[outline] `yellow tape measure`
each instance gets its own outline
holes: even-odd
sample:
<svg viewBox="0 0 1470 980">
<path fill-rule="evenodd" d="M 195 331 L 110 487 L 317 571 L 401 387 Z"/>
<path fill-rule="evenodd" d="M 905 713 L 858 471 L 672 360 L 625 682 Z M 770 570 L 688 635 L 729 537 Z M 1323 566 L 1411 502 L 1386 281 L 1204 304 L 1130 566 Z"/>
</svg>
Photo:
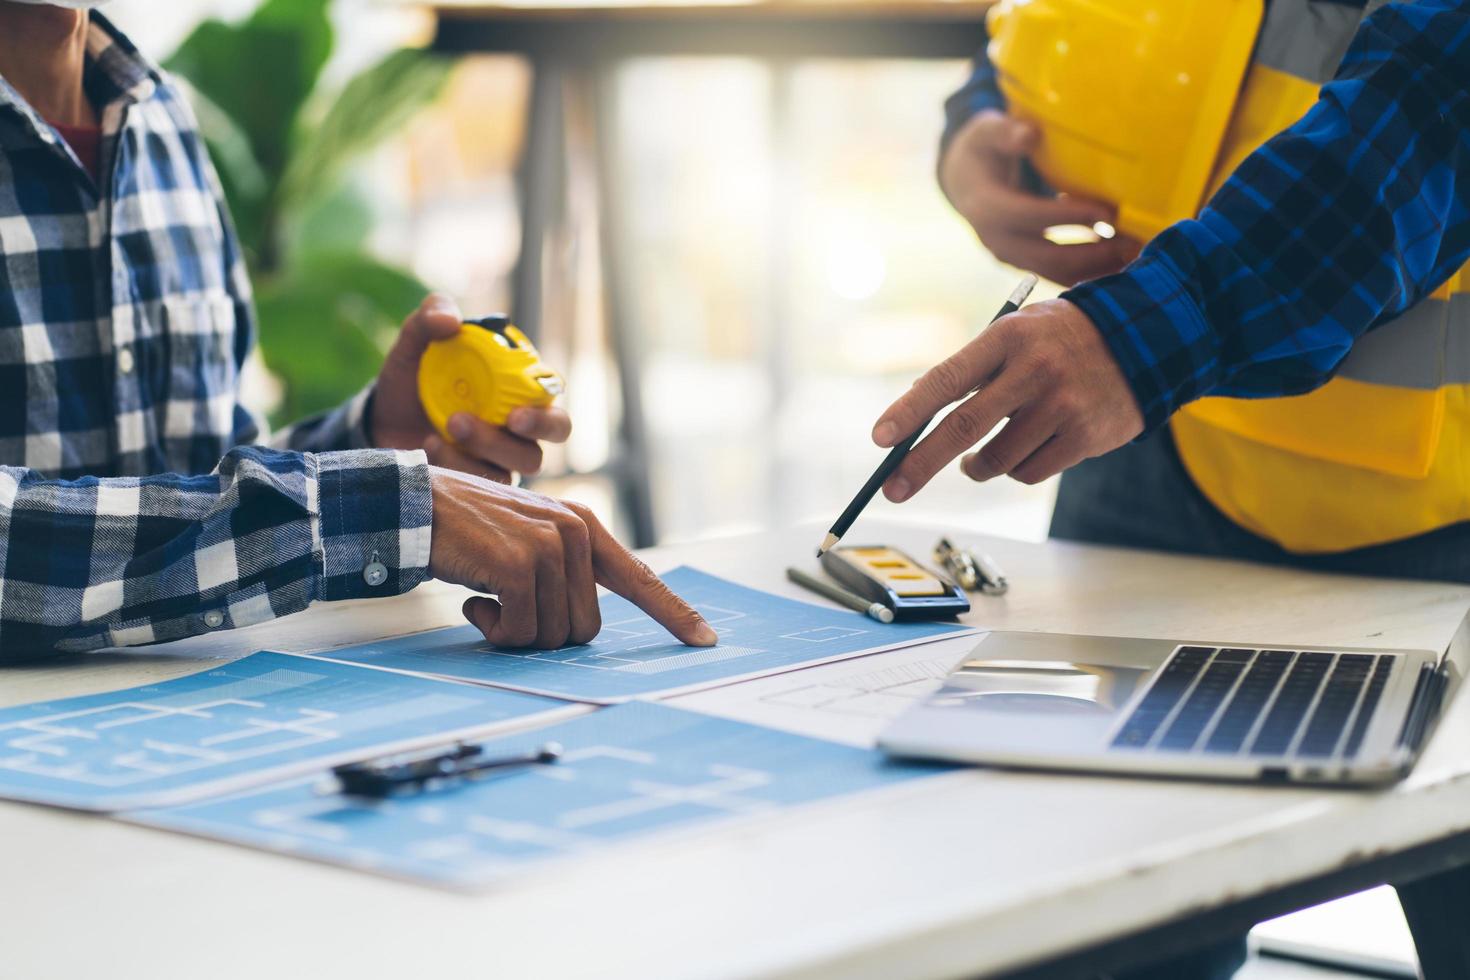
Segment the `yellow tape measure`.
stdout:
<svg viewBox="0 0 1470 980">
<path fill-rule="evenodd" d="M 463 323 L 458 336 L 430 344 L 421 360 L 418 375 L 419 397 L 432 424 L 445 439 L 453 442 L 446 428 L 449 417 L 464 411 L 496 426 L 503 426 L 512 410 L 523 405 L 547 407 L 566 389 L 562 376 L 541 362 L 538 352 L 529 339 L 504 316 L 497 315 Z"/>
</svg>

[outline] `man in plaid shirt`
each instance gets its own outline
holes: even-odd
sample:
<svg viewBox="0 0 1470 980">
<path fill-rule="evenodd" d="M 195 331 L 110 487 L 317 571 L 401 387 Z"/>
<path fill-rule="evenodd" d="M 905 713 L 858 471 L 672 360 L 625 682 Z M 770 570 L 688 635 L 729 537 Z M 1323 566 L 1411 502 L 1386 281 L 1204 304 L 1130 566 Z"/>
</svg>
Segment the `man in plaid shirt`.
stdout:
<svg viewBox="0 0 1470 980">
<path fill-rule="evenodd" d="M 416 364 L 429 341 L 453 335 L 461 317 L 449 301 L 433 296 L 408 319 L 375 384 L 339 410 L 304 421 L 263 446 L 257 424 L 237 400 L 238 378 L 253 340 L 250 286 L 220 190 L 188 105 L 171 81 L 83 0 L 60 5 L 0 0 L 0 658 L 148 643 L 242 626 L 299 611 L 314 601 L 396 595 L 433 575 L 499 597 L 468 599 L 464 613 L 493 643 L 552 647 L 589 641 L 598 631 L 598 581 L 636 601 L 686 643 L 710 646 L 716 637 L 702 619 L 611 538 L 586 509 L 508 486 L 510 471 L 534 472 L 542 458 L 536 439 L 565 440 L 571 425 L 561 410 L 519 410 L 502 431 L 464 414 L 451 420 L 452 446 L 436 437 L 416 397 Z"/>
</svg>

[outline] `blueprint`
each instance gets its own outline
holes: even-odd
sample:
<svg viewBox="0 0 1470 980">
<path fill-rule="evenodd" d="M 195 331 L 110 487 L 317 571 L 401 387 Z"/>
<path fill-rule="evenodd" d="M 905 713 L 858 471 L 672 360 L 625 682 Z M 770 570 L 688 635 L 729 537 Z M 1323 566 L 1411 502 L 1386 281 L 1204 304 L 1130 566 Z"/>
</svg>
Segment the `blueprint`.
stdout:
<svg viewBox="0 0 1470 980">
<path fill-rule="evenodd" d="M 966 657 L 975 642 L 973 638 L 962 638 L 771 676 L 736 685 L 724 686 L 682 696 L 667 702 L 673 706 L 834 741 L 867 747 L 873 746 L 879 733 L 898 715 L 939 689 L 951 670 Z"/>
<path fill-rule="evenodd" d="M 716 648 L 684 647 L 637 607 L 616 595 L 601 598 L 603 629 L 591 644 L 549 651 L 493 648 L 473 626 L 453 627 L 321 653 L 321 657 L 397 670 L 418 672 L 592 703 L 615 703 L 633 698 L 679 693 L 819 663 L 976 632 L 958 624 L 932 622 L 881 624 L 859 613 L 797 601 L 742 586 L 688 567 L 680 567 L 663 577 L 668 585 L 696 607 L 721 637 Z"/>
<path fill-rule="evenodd" d="M 457 887 L 481 886 L 538 860 L 572 856 L 637 835 L 691 828 L 716 819 L 773 813 L 787 807 L 949 771 L 948 767 L 888 761 L 879 753 L 646 702 L 612 707 L 540 730 L 494 739 L 486 751 L 497 754 L 526 751 L 553 739 L 564 747 L 562 760 L 476 783 L 378 802 L 323 793 L 323 779 L 306 779 L 191 805 L 126 815 L 135 822 L 231 841 L 376 872 Z"/>
<path fill-rule="evenodd" d="M 569 706 L 543 698 L 274 653 L 260 653 L 183 678 L 109 693 L 0 709 L 0 797 L 90 810 L 114 810 L 193 799 L 253 782 L 269 781 L 398 748 L 452 741 L 460 733 L 482 735 L 502 723 Z"/>
</svg>

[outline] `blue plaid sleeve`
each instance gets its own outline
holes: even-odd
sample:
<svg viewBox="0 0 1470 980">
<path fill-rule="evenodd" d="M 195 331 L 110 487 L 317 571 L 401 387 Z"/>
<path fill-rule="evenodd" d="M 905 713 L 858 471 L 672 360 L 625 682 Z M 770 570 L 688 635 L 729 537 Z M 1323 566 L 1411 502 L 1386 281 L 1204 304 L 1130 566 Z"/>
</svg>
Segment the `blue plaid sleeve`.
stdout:
<svg viewBox="0 0 1470 980">
<path fill-rule="evenodd" d="M 1083 284 L 1063 294 L 1095 322 L 1128 379 L 1150 430 L 1162 425 L 1177 408 L 1200 396 L 1267 397 L 1304 393 L 1327 382 L 1359 336 L 1428 296 L 1470 258 L 1470 0 L 1419 0 L 1385 6 L 1365 21 L 1333 80 L 1307 115 L 1245 160 L 1197 218 L 1167 228 L 1121 273 Z"/>
<path fill-rule="evenodd" d="M 157 642 L 246 625 L 300 611 L 313 601 L 394 595 L 411 589 L 427 576 L 431 519 L 429 471 L 422 453 L 363 451 L 314 455 L 245 447 L 230 451 L 212 474 L 47 480 L 33 470 L 0 466 L 0 656 L 10 658 Z"/>
<path fill-rule="evenodd" d="M 298 451 L 323 452 L 371 448 L 373 444 L 367 425 L 375 385 L 369 385 L 338 407 L 298 421 L 277 433 L 271 440 L 273 445 Z"/>
<path fill-rule="evenodd" d="M 962 87 L 945 100 L 945 125 L 941 141 L 941 155 L 957 131 L 974 116 L 987 109 L 1004 110 L 1005 102 L 999 89 L 995 70 L 987 55 L 988 36 L 982 28 L 981 44 L 972 62 L 970 77 Z"/>
</svg>

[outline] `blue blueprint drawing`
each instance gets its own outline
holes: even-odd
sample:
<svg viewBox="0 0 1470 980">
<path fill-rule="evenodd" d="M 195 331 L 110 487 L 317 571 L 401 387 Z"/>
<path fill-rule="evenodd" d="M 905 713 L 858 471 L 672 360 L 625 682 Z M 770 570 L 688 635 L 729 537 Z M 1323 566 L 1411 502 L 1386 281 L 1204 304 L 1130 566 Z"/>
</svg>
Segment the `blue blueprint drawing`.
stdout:
<svg viewBox="0 0 1470 980">
<path fill-rule="evenodd" d="M 568 706 L 548 699 L 275 653 L 259 653 L 183 678 L 107 693 L 0 709 L 0 797 L 92 810 L 114 810 L 193 799 L 250 782 L 269 781 L 374 754 L 391 747 L 453 740 L 459 732 L 483 734 L 499 723 Z"/>
<path fill-rule="evenodd" d="M 322 793 L 323 778 L 307 779 L 186 806 L 127 814 L 131 821 L 456 888 L 481 886 L 538 860 L 571 856 L 642 834 L 688 828 L 715 819 L 772 813 L 783 808 L 950 771 L 950 767 L 890 761 L 876 751 L 833 743 L 648 702 L 635 702 L 604 709 L 548 728 L 497 738 L 486 749 L 495 755 L 528 750 L 554 739 L 565 748 L 561 760 L 480 782 L 377 802 Z"/>
<path fill-rule="evenodd" d="M 550 651 L 491 648 L 473 626 L 453 627 L 324 652 L 318 656 L 367 665 L 436 675 L 592 703 L 615 703 L 637 697 L 669 694 L 842 658 L 925 642 L 972 631 L 956 623 L 919 622 L 884 625 L 853 611 L 813 605 L 741 586 L 689 567 L 679 567 L 664 577 L 667 584 L 698 609 L 720 636 L 720 645 L 708 649 L 683 646 L 637 607 L 616 594 L 601 598 L 603 630 L 591 644 Z"/>
</svg>

